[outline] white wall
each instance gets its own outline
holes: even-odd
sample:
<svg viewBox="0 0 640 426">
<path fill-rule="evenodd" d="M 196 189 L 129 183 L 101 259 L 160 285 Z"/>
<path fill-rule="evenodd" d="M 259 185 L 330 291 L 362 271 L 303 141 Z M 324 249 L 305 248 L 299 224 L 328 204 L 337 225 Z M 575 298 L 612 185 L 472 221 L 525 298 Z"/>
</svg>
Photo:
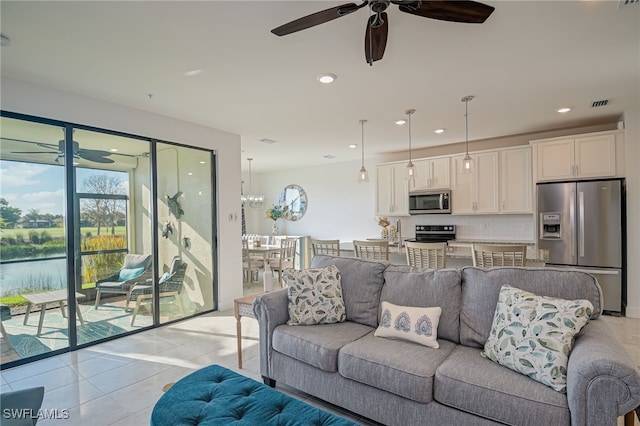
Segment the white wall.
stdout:
<svg viewBox="0 0 640 426">
<path fill-rule="evenodd" d="M 243 296 L 240 236 L 241 232 L 240 213 L 240 136 L 210 128 L 151 113 L 93 99 L 78 95 L 3 77 L 2 82 L 2 110 L 60 120 L 172 142 L 215 150 L 217 154 L 217 202 L 219 215 L 218 220 L 218 276 L 219 282 L 218 305 L 221 310 L 233 307 L 233 299 Z"/>
</svg>

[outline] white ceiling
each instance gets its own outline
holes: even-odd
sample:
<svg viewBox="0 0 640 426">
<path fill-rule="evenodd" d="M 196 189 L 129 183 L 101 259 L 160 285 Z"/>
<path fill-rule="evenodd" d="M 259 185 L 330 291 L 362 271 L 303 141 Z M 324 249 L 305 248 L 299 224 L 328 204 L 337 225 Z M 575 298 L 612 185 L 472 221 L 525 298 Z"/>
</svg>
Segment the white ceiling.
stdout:
<svg viewBox="0 0 640 426">
<path fill-rule="evenodd" d="M 497 9 L 484 24 L 463 24 L 432 20 L 402 13 L 393 4 L 389 9 L 389 38 L 384 58 L 370 67 L 364 60 L 364 35 L 368 14 L 367 8 L 331 22 L 283 37 L 274 36 L 270 30 L 288 21 L 343 3 L 307 1 L 174 1 L 168 2 L 137 1 L 1 1 L 1 30 L 12 42 L 1 49 L 2 75 L 49 86 L 201 124 L 242 135 L 243 159 L 254 157 L 252 168 L 257 172 L 286 167 L 301 167 L 360 159 L 360 148 L 348 149 L 348 144 L 361 142 L 359 119 L 367 119 L 365 137 L 367 157 L 407 149 L 408 129 L 393 124 L 409 108 L 414 108 L 412 131 L 414 148 L 458 142 L 465 140 L 463 95 L 476 96 L 469 106 L 469 136 L 471 140 L 617 120 L 625 110 L 638 107 L 640 72 L 640 5 L 620 6 L 617 1 L 485 1 Z M 322 72 L 332 72 L 339 77 L 332 85 L 321 85 L 315 77 Z M 608 98 L 610 105 L 592 110 L 591 102 Z M 561 116 L 555 110 L 566 105 L 574 110 Z M 185 77 L 185 71 L 203 69 L 199 76 Z M 263 137 L 278 141 L 269 146 L 257 141 Z M 433 134 L 434 128 L 446 128 L 443 135 Z M 336 156 L 331 161 L 323 158 L 326 153 Z"/>
</svg>

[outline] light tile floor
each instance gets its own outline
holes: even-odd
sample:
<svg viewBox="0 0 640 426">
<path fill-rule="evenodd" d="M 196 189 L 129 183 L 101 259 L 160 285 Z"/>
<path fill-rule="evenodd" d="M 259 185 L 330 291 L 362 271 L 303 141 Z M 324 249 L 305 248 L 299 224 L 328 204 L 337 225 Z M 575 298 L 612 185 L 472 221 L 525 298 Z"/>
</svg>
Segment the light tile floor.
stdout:
<svg viewBox="0 0 640 426">
<path fill-rule="evenodd" d="M 243 370 L 237 370 L 235 323 L 234 313 L 230 310 L 202 316 L 62 355 L 2 371 L 0 375 L 1 391 L 44 385 L 46 390 L 43 407 L 62 418 L 68 414 L 67 419 L 40 419 L 38 426 L 61 425 L 103 425 L 126 426 L 148 425 L 153 406 L 162 394 L 162 388 L 165 384 L 173 382 L 198 369 L 211 364 L 218 364 L 260 381 L 257 321 L 243 317 Z M 605 317 L 606 321 L 612 325 L 636 362 L 640 365 L 640 319 Z M 281 390 L 307 402 L 362 424 L 370 425 L 374 423 L 291 389 L 277 386 Z"/>
</svg>

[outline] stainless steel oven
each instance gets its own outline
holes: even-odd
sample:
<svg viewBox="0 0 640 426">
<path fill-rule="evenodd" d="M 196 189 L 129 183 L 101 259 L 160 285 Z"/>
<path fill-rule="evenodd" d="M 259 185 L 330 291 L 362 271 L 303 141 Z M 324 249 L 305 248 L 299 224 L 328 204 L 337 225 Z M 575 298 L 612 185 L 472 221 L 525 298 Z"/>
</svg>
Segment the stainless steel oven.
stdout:
<svg viewBox="0 0 640 426">
<path fill-rule="evenodd" d="M 422 214 L 444 214 L 451 213 L 451 207 L 450 203 L 451 197 L 451 190 L 432 191 L 424 190 L 422 191 L 411 191 L 409 194 L 409 213 L 413 215 Z"/>
<path fill-rule="evenodd" d="M 415 238 L 406 241 L 413 242 L 446 242 L 456 239 L 456 229 L 455 225 L 415 225 Z"/>
</svg>

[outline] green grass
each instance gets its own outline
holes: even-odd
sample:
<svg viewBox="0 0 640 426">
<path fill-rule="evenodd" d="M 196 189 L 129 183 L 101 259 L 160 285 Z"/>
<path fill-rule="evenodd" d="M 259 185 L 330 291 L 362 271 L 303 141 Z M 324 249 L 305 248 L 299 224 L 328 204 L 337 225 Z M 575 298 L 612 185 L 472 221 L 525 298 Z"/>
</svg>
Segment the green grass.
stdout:
<svg viewBox="0 0 640 426">
<path fill-rule="evenodd" d="M 19 234 L 23 236 L 24 239 L 28 239 L 30 231 L 36 231 L 39 235 L 42 231 L 46 231 L 54 239 L 64 239 L 64 227 L 55 227 L 53 228 L 27 228 L 5 229 L 0 229 L 0 237 L 15 237 Z M 89 231 L 92 236 L 97 236 L 97 227 L 81 227 L 81 235 L 84 237 Z M 115 226 L 115 235 L 126 235 L 126 226 Z M 111 228 L 101 227 L 101 235 L 111 235 Z"/>
</svg>

